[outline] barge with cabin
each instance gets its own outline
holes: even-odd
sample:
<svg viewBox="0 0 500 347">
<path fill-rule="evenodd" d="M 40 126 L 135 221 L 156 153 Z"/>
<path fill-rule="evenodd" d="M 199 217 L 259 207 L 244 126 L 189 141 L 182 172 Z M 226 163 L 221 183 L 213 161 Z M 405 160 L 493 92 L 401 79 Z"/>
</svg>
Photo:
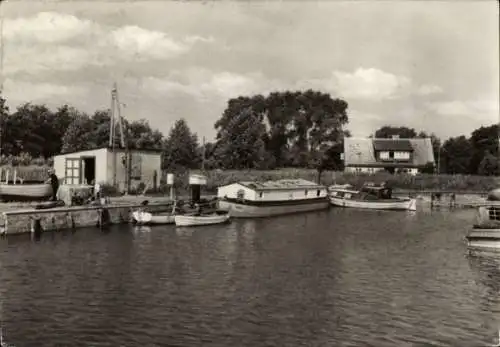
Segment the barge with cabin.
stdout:
<svg viewBox="0 0 500 347">
<path fill-rule="evenodd" d="M 328 194 L 326 186 L 320 185 L 313 182 L 302 179 L 284 179 L 280 180 L 263 182 L 247 181 L 236 182 L 218 188 L 217 197 L 219 201 L 219 209 L 228 211 L 232 217 L 239 218 L 264 217 L 304 212 L 327 209 L 329 206 Z"/>
</svg>

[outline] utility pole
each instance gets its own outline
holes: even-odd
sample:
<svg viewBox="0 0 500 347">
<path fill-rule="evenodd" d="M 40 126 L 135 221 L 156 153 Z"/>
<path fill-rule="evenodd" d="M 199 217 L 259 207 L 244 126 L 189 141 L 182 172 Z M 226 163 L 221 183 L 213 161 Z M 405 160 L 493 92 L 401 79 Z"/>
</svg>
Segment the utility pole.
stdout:
<svg viewBox="0 0 500 347">
<path fill-rule="evenodd" d="M 3 75 L 4 55 L 4 48 L 3 29 L 4 23 L 3 14 L 3 10 L 0 14 L 0 46 L 0 97 L 4 98 L 3 97 L 4 77 Z M 3 123 L 4 118 L 2 113 L 0 120 L 0 157 L 1 159 L 2 151 L 2 134 L 4 122 Z M 5 105 L 1 105 L 3 109 L 3 107 Z M 0 110 L 1 113 L 4 110 Z M 0 8 L 2 8 L 1 5 Z"/>
</svg>

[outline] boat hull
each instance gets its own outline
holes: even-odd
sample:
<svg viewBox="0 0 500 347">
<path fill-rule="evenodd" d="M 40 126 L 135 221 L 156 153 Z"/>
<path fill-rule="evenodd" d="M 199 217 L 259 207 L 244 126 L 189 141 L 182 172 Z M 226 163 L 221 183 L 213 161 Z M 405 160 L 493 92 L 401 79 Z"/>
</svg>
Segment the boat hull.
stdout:
<svg viewBox="0 0 500 347">
<path fill-rule="evenodd" d="M 167 224 L 175 224 L 175 216 L 171 214 L 154 215 L 148 212 L 140 211 L 133 211 L 132 216 L 133 220 L 139 225 L 144 225 Z"/>
<path fill-rule="evenodd" d="M 365 201 L 359 200 L 338 198 L 334 197 L 330 197 L 330 203 L 335 206 L 341 207 L 352 208 L 365 209 L 388 210 L 395 210 L 416 211 L 416 199 L 411 199 L 388 201 Z"/>
<path fill-rule="evenodd" d="M 52 195 L 52 186 L 49 184 L 0 184 L 0 198 L 4 201 L 27 201 L 44 200 Z"/>
<path fill-rule="evenodd" d="M 329 207 L 329 203 L 327 199 L 320 199 L 305 203 L 299 203 L 295 204 L 285 201 L 282 205 L 278 202 L 271 204 L 260 205 L 242 202 L 238 202 L 225 200 L 219 200 L 219 209 L 227 211 L 231 214 L 231 217 L 238 218 L 251 218 L 266 217 L 314 211 L 326 209 Z"/>
<path fill-rule="evenodd" d="M 478 249 L 496 251 L 500 251 L 500 228 L 483 228 L 475 227 L 469 232 L 465 238 L 467 242 L 467 246 L 472 249 Z"/>
<path fill-rule="evenodd" d="M 178 215 L 175 216 L 175 222 L 176 226 L 188 227 L 189 226 L 198 226 L 209 225 L 220 224 L 228 222 L 230 218 L 230 214 L 215 214 L 211 215 L 200 216 Z"/>
</svg>

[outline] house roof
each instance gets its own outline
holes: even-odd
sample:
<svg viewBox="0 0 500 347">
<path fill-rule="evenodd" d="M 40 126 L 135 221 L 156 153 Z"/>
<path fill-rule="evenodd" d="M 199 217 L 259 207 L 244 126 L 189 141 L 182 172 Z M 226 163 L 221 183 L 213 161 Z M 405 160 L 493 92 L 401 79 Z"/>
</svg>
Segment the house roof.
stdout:
<svg viewBox="0 0 500 347">
<path fill-rule="evenodd" d="M 251 181 L 247 181 L 235 182 L 237 183 L 251 189 L 256 191 L 273 190 L 288 190 L 309 189 L 326 188 L 325 186 L 316 184 L 316 183 L 302 179 L 281 179 L 283 180 L 269 181 L 263 182 Z"/>
<path fill-rule="evenodd" d="M 430 138 L 420 138 L 404 139 L 406 143 L 410 145 L 413 151 L 412 160 L 408 163 L 400 163 L 380 162 L 376 160 L 375 151 L 375 144 L 388 148 L 392 147 L 388 143 L 393 142 L 398 143 L 393 147 L 399 149 L 384 149 L 387 150 L 402 150 L 403 146 L 408 146 L 402 144 L 401 139 L 383 139 L 361 138 L 354 138 L 345 138 L 344 145 L 344 162 L 346 167 L 395 167 L 416 168 L 423 167 L 429 163 L 434 163 L 434 156 L 432 144 Z M 380 144 L 385 143 L 384 146 Z"/>
<path fill-rule="evenodd" d="M 64 155 L 77 153 L 81 152 L 105 149 L 111 150 L 112 148 L 109 146 L 103 146 L 99 147 L 93 147 L 76 151 L 73 151 L 63 152 L 58 155 Z M 162 149 L 142 148 L 140 149 L 130 149 L 131 152 L 141 152 L 158 153 L 162 153 Z M 125 151 L 125 149 L 117 147 L 115 147 L 116 152 L 117 151 Z"/>
<path fill-rule="evenodd" d="M 375 151 L 412 151 L 414 150 L 411 143 L 408 139 L 373 139 L 373 146 Z"/>
</svg>

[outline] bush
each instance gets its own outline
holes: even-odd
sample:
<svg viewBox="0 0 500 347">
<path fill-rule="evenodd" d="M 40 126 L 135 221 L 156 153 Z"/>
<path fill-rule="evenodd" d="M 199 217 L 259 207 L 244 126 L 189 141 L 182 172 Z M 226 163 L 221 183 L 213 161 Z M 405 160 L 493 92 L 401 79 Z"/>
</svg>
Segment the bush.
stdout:
<svg viewBox="0 0 500 347">
<path fill-rule="evenodd" d="M 334 183 L 341 184 L 350 184 L 356 187 L 360 187 L 366 182 L 372 182 L 376 184 L 387 182 L 397 189 L 420 190 L 436 190 L 434 189 L 465 191 L 487 191 L 499 186 L 497 179 L 492 176 L 454 175 L 444 175 L 422 174 L 414 176 L 406 174 L 392 174 L 384 172 L 373 174 L 364 174 L 343 172 L 326 171 L 322 173 L 321 183 L 328 186 Z M 262 181 L 284 179 L 293 179 L 302 178 L 316 183 L 318 176 L 317 171 L 309 169 L 285 168 L 276 170 L 229 170 L 225 171 L 219 170 L 209 170 L 204 173 L 207 177 L 207 185 L 203 190 L 207 193 L 215 193 L 219 186 L 239 181 Z M 185 194 L 188 190 L 188 178 L 189 174 L 187 171 L 175 176 L 175 186 L 177 194 Z M 168 194 L 168 189 L 163 182 L 159 190 Z M 202 172 L 194 170 L 190 173 L 200 174 Z M 167 177 L 165 172 L 162 177 Z"/>
</svg>

